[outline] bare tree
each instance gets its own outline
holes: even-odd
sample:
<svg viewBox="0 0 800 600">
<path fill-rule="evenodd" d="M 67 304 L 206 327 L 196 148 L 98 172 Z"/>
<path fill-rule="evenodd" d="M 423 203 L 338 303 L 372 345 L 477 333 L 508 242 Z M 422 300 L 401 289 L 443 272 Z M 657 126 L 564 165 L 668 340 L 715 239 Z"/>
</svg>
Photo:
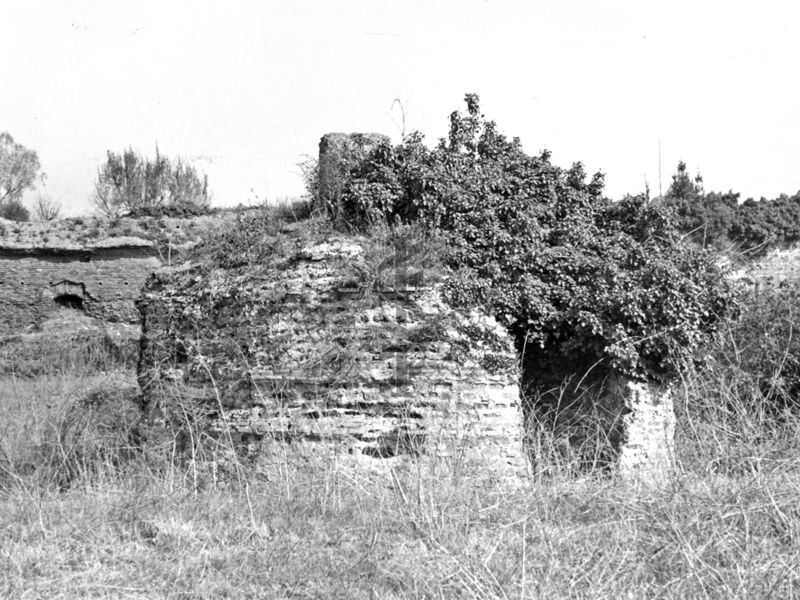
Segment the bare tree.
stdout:
<svg viewBox="0 0 800 600">
<path fill-rule="evenodd" d="M 48 196 L 39 193 L 34 203 L 34 212 L 37 219 L 41 221 L 51 221 L 59 218 L 61 210 L 61 205 Z"/>
</svg>

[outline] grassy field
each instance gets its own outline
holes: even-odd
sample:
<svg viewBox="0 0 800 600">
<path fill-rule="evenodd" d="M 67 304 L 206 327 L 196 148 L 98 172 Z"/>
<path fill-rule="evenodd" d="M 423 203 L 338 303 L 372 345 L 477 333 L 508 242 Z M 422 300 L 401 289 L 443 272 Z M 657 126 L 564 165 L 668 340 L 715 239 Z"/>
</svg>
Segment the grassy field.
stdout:
<svg viewBox="0 0 800 600">
<path fill-rule="evenodd" d="M 9 375 L 0 380 L 0 598 L 792 598 L 800 595 L 800 440 L 798 423 L 789 416 L 778 425 L 745 406 L 696 409 L 702 390 L 695 381 L 684 381 L 678 469 L 664 488 L 649 489 L 602 477 L 575 477 L 566 466 L 512 488 L 495 485 L 479 471 L 454 473 L 443 463 L 434 469 L 397 471 L 383 476 L 362 474 L 330 461 L 305 461 L 288 456 L 269 471 L 217 471 L 174 456 L 169 446 L 130 452 L 123 390 L 135 385 L 130 371 L 93 372 L 72 367 L 68 376 L 55 371 L 26 379 Z M 104 396 L 121 402 L 97 404 Z"/>
</svg>

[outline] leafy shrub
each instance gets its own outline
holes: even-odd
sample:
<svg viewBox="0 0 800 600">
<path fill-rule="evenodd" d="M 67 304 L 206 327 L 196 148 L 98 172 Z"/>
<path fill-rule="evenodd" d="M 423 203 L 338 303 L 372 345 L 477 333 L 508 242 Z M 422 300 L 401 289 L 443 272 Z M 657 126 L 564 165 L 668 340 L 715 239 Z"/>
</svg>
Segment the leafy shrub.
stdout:
<svg viewBox="0 0 800 600">
<path fill-rule="evenodd" d="M 93 201 L 99 211 L 109 217 L 127 216 L 155 216 L 188 217 L 207 213 L 209 209 L 208 179 L 205 175 L 201 178 L 194 167 L 178 159 L 174 162 L 159 153 L 157 148 L 155 160 L 144 158 L 130 148 L 120 155 L 108 150 L 106 163 L 99 169 Z"/>
<path fill-rule="evenodd" d="M 774 200 L 763 200 L 759 202 L 749 199 L 739 206 L 737 212 L 738 219 L 729 230 L 729 237 L 737 241 L 746 249 L 756 250 L 755 254 L 763 254 L 771 248 L 778 246 L 786 246 L 800 242 L 800 193 L 790 197 L 784 195 Z"/>
<path fill-rule="evenodd" d="M 13 198 L 6 201 L 0 205 L 0 218 L 4 218 L 12 221 L 23 222 L 29 221 L 30 215 L 28 210 L 19 199 Z"/>
<path fill-rule="evenodd" d="M 309 156 L 304 156 L 302 161 L 297 164 L 307 193 L 309 197 L 312 201 L 318 197 L 319 191 L 319 162 L 317 158 Z"/>
<path fill-rule="evenodd" d="M 389 139 L 379 134 L 349 134 L 334 133 L 323 136 L 320 142 L 320 156 L 317 162 L 307 164 L 305 168 L 307 188 L 311 193 L 316 208 L 327 214 L 340 229 L 350 226 L 351 219 L 359 216 L 346 206 L 345 189 L 358 178 L 357 172 L 376 148 L 389 147 Z"/>
<path fill-rule="evenodd" d="M 673 373 L 668 351 L 672 345 L 694 348 L 730 309 L 734 300 L 712 253 L 682 242 L 668 211 L 640 197 L 628 197 L 615 204 L 602 196 L 603 176 L 599 173 L 588 179 L 581 162 L 565 170 L 552 164 L 548 151 L 538 156 L 525 155 L 518 138 L 508 139 L 480 113 L 478 95 L 466 95 L 467 114 L 451 113 L 449 138 L 430 151 L 419 133 L 407 137 L 400 146 L 380 145 L 352 169 L 343 187 L 340 205 L 348 225 L 363 228 L 382 222 L 419 222 L 448 233 L 452 250 L 448 261 L 455 274 L 445 286 L 450 302 L 467 307 L 480 307 L 497 317 L 514 335 L 528 367 L 539 373 L 585 370 L 598 365 L 635 377 L 667 377 Z"/>
</svg>

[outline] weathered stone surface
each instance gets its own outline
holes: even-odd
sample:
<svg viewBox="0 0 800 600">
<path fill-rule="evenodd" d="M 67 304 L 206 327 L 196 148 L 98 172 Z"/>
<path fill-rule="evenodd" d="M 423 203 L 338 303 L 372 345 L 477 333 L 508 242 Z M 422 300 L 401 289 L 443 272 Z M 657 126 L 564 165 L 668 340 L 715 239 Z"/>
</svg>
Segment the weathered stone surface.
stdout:
<svg viewBox="0 0 800 600">
<path fill-rule="evenodd" d="M 648 483 L 657 483 L 664 482 L 674 466 L 674 441 L 676 421 L 672 394 L 669 388 L 658 384 L 628 381 L 620 390 L 624 397 L 625 405 L 630 412 L 624 415 L 625 438 L 620 450 L 618 469 L 623 478 Z"/>
<path fill-rule="evenodd" d="M 271 444 L 288 442 L 308 450 L 345 454 L 357 461 L 385 465 L 420 455 L 479 460 L 501 473 L 517 472 L 525 468 L 521 439 L 517 362 L 511 341 L 492 319 L 461 314 L 448 308 L 434 289 L 373 290 L 368 296 L 353 280 L 364 251 L 353 239 L 331 237 L 314 243 L 297 242 L 294 251 L 256 269 L 224 270 L 195 267 L 161 270 L 149 280 L 139 304 L 144 319 L 139 378 L 148 410 L 170 417 L 170 394 L 178 393 L 194 407 L 206 408 L 210 430 L 259 447 L 264 455 Z"/>
<path fill-rule="evenodd" d="M 335 206 L 338 201 L 346 177 L 346 173 L 349 167 L 363 160 L 373 149 L 381 144 L 387 144 L 391 141 L 386 135 L 375 133 L 328 133 L 321 138 L 319 145 L 319 185 L 317 200 L 321 205 L 317 207 L 330 211 L 335 210 Z"/>
</svg>

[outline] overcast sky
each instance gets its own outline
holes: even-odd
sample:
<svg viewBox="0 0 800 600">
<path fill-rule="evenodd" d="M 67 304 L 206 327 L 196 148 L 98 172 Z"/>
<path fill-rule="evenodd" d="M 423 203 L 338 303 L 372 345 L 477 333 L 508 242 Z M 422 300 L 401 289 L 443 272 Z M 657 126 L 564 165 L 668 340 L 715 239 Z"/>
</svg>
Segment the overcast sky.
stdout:
<svg viewBox="0 0 800 600">
<path fill-rule="evenodd" d="M 800 3 L 785 1 L 501 0 L 370 0 L 154 1 L 116 2 L 2 0 L 0 7 L 0 128 L 37 153 L 48 179 L 38 188 L 63 204 L 67 214 L 89 213 L 94 179 L 107 150 L 121 151 L 128 146 L 153 155 L 156 144 L 165 155 L 186 157 L 208 174 L 216 205 L 299 195 L 303 190 L 297 165 L 304 155 L 316 155 L 320 135 L 332 131 L 378 131 L 400 140 L 400 112 L 392 100 L 399 98 L 406 110 L 406 129 L 422 131 L 431 144 L 447 132 L 449 112 L 462 106 L 464 92 L 478 92 L 484 113 L 510 136 L 519 136 L 528 152 L 550 149 L 557 165 L 583 161 L 589 171 L 605 171 L 608 196 L 642 192 L 646 181 L 658 193 L 660 142 L 664 191 L 680 158 L 704 176 L 706 190 L 734 190 L 756 198 L 800 191 Z"/>
</svg>

